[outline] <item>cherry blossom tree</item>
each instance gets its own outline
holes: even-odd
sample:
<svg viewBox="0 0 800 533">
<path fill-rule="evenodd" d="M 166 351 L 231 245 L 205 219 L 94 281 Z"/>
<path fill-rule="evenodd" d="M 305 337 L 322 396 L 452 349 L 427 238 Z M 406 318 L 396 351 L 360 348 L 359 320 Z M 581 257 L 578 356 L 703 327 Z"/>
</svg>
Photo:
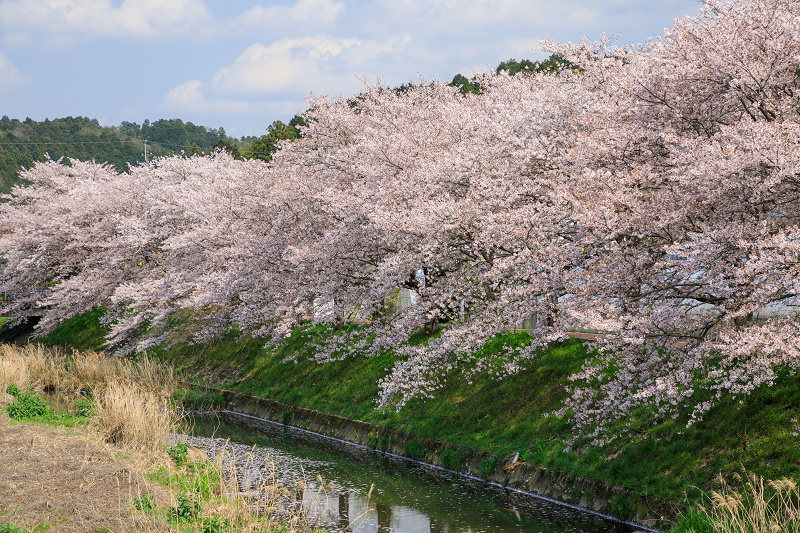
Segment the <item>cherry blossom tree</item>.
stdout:
<svg viewBox="0 0 800 533">
<path fill-rule="evenodd" d="M 401 406 L 413 396 L 434 394 L 444 375 L 457 367 L 503 375 L 516 372 L 542 348 L 580 327 L 604 333 L 596 354 L 574 378 L 576 386 L 561 413 L 571 417 L 578 433 L 605 439 L 610 422 L 628 416 L 633 409 L 652 408 L 660 417 L 691 409 L 690 424 L 714 403 L 698 396 L 699 384 L 720 396 L 748 394 L 756 386 L 772 383 L 781 367 L 798 367 L 798 319 L 794 311 L 798 283 L 800 150 L 800 6 L 791 0 L 708 1 L 700 17 L 680 19 L 662 36 L 642 46 L 615 47 L 610 39 L 569 45 L 547 44 L 571 67 L 549 74 L 490 73 L 477 80 L 481 94 L 467 94 L 433 79 L 397 91 L 375 83 L 353 98 L 310 97 L 299 140 L 282 142 L 270 161 L 238 161 L 224 152 L 202 157 L 169 157 L 118 174 L 110 167 L 74 161 L 40 163 L 23 174 L 31 185 L 15 188 L 0 207 L 0 244 L 7 254 L 5 289 L 16 296 L 4 309 L 20 320 L 38 307 L 47 309 L 38 329 L 43 334 L 64 319 L 100 305 L 108 306 L 109 342 L 123 353 L 167 341 L 176 333 L 176 319 L 191 314 L 194 339 L 204 341 L 232 328 L 275 342 L 305 322 L 331 325 L 331 334 L 314 356 L 320 361 L 346 356 L 370 356 L 391 348 L 401 357 L 382 385 L 381 404 Z M 475 361 L 474 354 L 487 340 L 536 315 L 532 344 Z M 399 289 L 413 289 L 417 304 L 402 309 L 391 304 Z M 442 330 L 423 346 L 408 342 L 416 332 Z M 340 325 L 353 320 L 366 322 L 355 336 Z"/>
<path fill-rule="evenodd" d="M 613 48 L 605 42 L 553 47 L 583 69 L 582 81 L 594 91 L 593 112 L 581 119 L 594 125 L 580 131 L 568 170 L 572 186 L 565 187 L 565 200 L 572 203 L 586 253 L 585 271 L 570 286 L 570 309 L 566 310 L 587 325 L 610 333 L 608 346 L 576 377 L 580 385 L 564 411 L 571 409 L 580 427 L 603 427 L 602 421 L 623 417 L 638 405 L 655 405 L 658 413 L 675 415 L 677 405 L 695 405 L 690 424 L 714 402 L 696 403 L 698 384 L 722 394 L 741 395 L 775 379 L 777 368 L 798 365 L 796 299 L 797 290 L 799 138 L 800 5 L 786 0 L 707 2 L 700 17 L 677 20 L 674 28 L 645 48 Z M 609 367 L 618 369 L 610 378 Z"/>
</svg>

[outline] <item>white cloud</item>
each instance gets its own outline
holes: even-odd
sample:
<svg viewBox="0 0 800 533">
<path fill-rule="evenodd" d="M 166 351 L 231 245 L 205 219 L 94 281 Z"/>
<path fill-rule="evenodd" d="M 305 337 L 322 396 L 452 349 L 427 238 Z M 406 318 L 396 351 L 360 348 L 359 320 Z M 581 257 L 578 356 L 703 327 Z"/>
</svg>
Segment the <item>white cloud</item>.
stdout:
<svg viewBox="0 0 800 533">
<path fill-rule="evenodd" d="M 213 78 L 213 88 L 223 93 L 267 93 L 291 90 L 327 89 L 328 83 L 323 83 L 324 87 L 320 87 L 321 78 L 341 78 L 342 72 L 337 72 L 325 63 L 351 48 L 358 48 L 364 44 L 361 40 L 353 38 L 340 38 L 321 36 L 298 39 L 285 39 L 277 41 L 268 46 L 261 44 L 250 45 L 238 58 L 232 66 L 221 69 Z"/>
<path fill-rule="evenodd" d="M 294 26 L 298 23 L 303 23 L 302 29 L 306 32 L 320 26 L 326 26 L 335 22 L 337 18 L 345 9 L 345 2 L 333 0 L 298 0 L 295 4 L 287 6 L 279 6 L 275 5 L 267 7 L 259 5 L 245 11 L 240 15 L 230 21 L 232 27 L 256 28 L 263 29 L 278 25 L 282 27 Z"/>
<path fill-rule="evenodd" d="M 250 107 L 249 103 L 238 101 L 216 100 L 206 100 L 202 92 L 203 84 L 200 80 L 191 80 L 170 90 L 165 97 L 163 101 L 162 107 L 169 110 L 187 111 L 200 114 L 223 113 L 231 112 L 235 113 L 248 111 Z"/>
<path fill-rule="evenodd" d="M 27 85 L 29 81 L 27 77 L 11 62 L 7 58 L 4 53 L 0 53 L 0 90 L 4 91 L 16 89 Z"/>
<path fill-rule="evenodd" d="M 182 34 L 211 18 L 202 0 L 125 0 L 117 7 L 109 0 L 1 0 L 0 5 L 0 24 L 15 30 L 41 30 L 55 34 L 79 34 L 83 36 L 129 36 L 146 37 Z"/>
</svg>

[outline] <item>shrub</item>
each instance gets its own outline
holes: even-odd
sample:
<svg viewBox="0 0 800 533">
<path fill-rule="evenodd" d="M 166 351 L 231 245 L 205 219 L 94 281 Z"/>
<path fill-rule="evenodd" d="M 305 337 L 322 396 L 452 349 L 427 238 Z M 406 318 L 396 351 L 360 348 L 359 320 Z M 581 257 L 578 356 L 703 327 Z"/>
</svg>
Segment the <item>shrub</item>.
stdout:
<svg viewBox="0 0 800 533">
<path fill-rule="evenodd" d="M 17 385 L 13 383 L 12 383 L 7 386 L 6 392 L 13 397 L 17 397 L 20 393 L 21 392 Z"/>
<path fill-rule="evenodd" d="M 179 443 L 167 449 L 167 452 L 170 456 L 175 462 L 178 467 L 182 466 L 187 463 L 188 457 L 188 446 L 184 443 Z"/>
<path fill-rule="evenodd" d="M 463 461 L 463 456 L 454 450 L 449 449 L 444 451 L 441 458 L 440 463 L 441 466 L 447 469 L 457 471 L 461 469 Z"/>
<path fill-rule="evenodd" d="M 84 398 L 79 398 L 75 404 L 75 411 L 79 416 L 88 417 L 95 413 L 96 406 L 94 402 L 90 399 Z"/>
<path fill-rule="evenodd" d="M 0 525 L 0 533 L 27 533 L 23 529 L 16 525 L 12 523 Z"/>
<path fill-rule="evenodd" d="M 133 504 L 136 509 L 142 511 L 152 511 L 155 507 L 155 503 L 153 497 L 145 493 L 143 493 L 138 497 L 133 500 Z"/>
<path fill-rule="evenodd" d="M 14 402 L 7 406 L 7 412 L 10 418 L 17 420 L 24 420 L 36 417 L 44 416 L 52 411 L 47 405 L 43 397 L 32 391 L 21 392 L 17 391 Z"/>
<path fill-rule="evenodd" d="M 197 494 L 204 498 L 209 498 L 221 492 L 221 485 L 223 484 L 222 473 L 219 466 L 216 463 L 208 461 L 194 461 L 189 465 L 188 470 L 189 475 L 185 476 L 181 482 L 181 487 L 185 490 L 194 494 Z"/>
<path fill-rule="evenodd" d="M 419 442 L 414 440 L 410 440 L 404 444 L 405 455 L 410 458 L 420 460 L 424 458 L 427 452 L 427 448 Z"/>
<path fill-rule="evenodd" d="M 222 518 L 218 516 L 212 516 L 210 517 L 203 517 L 201 527 L 203 533 L 222 533 L 226 531 L 231 531 L 233 530 L 228 519 Z"/>
<path fill-rule="evenodd" d="M 634 512 L 634 508 L 631 502 L 628 498 L 624 497 L 619 497 L 612 502 L 611 509 L 611 514 L 616 517 L 622 519 L 629 519 L 633 517 Z"/>
<path fill-rule="evenodd" d="M 679 516 L 676 521 L 674 526 L 669 533 L 714 533 L 714 525 L 709 515 L 703 512 L 694 509 L 690 509 Z"/>
<path fill-rule="evenodd" d="M 179 494 L 176 498 L 177 504 L 175 508 L 173 508 L 172 513 L 180 520 L 185 520 L 190 521 L 198 518 L 202 510 L 200 502 L 192 496 Z"/>
</svg>

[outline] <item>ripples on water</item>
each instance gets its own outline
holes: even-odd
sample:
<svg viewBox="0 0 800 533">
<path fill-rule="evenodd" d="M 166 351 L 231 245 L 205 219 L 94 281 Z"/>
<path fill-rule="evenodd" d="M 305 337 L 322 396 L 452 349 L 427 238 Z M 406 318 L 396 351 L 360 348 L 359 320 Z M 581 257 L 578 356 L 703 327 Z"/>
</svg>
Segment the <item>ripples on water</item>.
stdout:
<svg viewBox="0 0 800 533">
<path fill-rule="evenodd" d="M 197 417 L 192 437 L 181 436 L 177 438 L 206 451 L 210 458 L 223 450 L 253 466 L 244 469 L 239 489 L 247 493 L 257 479 L 256 468 L 274 472 L 283 485 L 292 490 L 291 500 L 302 503 L 307 510 L 318 517 L 320 526 L 335 531 L 345 530 L 354 533 L 504 533 L 508 532 L 531 533 L 630 533 L 633 528 L 594 515 L 463 478 L 454 474 L 389 457 L 382 453 L 338 444 L 281 426 L 228 416 L 237 427 Z"/>
</svg>

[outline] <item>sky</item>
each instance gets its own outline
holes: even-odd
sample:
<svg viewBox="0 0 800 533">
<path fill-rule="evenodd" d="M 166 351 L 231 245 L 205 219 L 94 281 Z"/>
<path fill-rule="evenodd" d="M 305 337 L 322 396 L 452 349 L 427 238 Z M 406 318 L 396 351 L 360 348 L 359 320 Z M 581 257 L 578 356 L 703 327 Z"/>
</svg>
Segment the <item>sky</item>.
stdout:
<svg viewBox="0 0 800 533">
<path fill-rule="evenodd" d="M 104 125 L 178 118 L 211 128 L 223 128 L 230 137 L 262 135 L 274 120 L 286 121 L 305 108 L 305 95 L 353 95 L 367 83 L 381 82 L 393 86 L 425 79 L 449 80 L 459 72 L 469 77 L 510 58 L 540 60 L 548 56 L 542 51 L 540 41 L 577 42 L 586 36 L 595 41 L 604 33 L 619 36 L 619 43 L 641 43 L 672 26 L 674 18 L 698 14 L 702 4 L 694 0 L 139 0 L 0 0 L 0 114 L 11 118 L 40 120 L 74 116 L 96 118 Z"/>
</svg>

